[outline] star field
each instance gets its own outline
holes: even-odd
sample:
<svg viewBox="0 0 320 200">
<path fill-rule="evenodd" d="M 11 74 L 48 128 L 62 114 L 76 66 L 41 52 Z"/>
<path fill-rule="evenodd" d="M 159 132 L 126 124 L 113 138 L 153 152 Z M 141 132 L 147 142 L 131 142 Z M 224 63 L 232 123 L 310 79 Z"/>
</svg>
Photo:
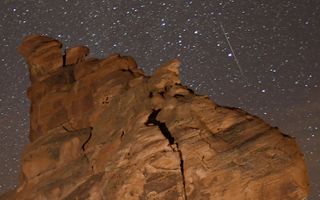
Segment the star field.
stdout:
<svg viewBox="0 0 320 200">
<path fill-rule="evenodd" d="M 24 37 L 30 34 L 41 33 L 58 39 L 68 47 L 81 44 L 89 47 L 93 57 L 104 57 L 114 52 L 133 56 L 146 73 L 150 74 L 161 64 L 177 56 L 182 61 L 181 78 L 184 84 L 192 88 L 198 93 L 210 96 L 218 104 L 241 108 L 264 119 L 273 126 L 277 126 L 285 133 L 295 137 L 305 156 L 308 168 L 311 185 L 310 200 L 320 199 L 320 53 L 320 2 L 316 0 L 285 0 L 281 1 L 269 0 L 249 1 L 231 0 L 218 1 L 212 0 L 151 1 L 135 0 L 112 1 L 96 0 L 58 0 L 54 1 L 44 0 L 2 0 L 0 4 L 0 125 L 0 193 L 14 187 L 18 182 L 20 155 L 24 147 L 28 142 L 29 120 L 29 102 L 26 95 L 26 90 L 30 84 L 27 65 L 16 50 Z"/>
</svg>

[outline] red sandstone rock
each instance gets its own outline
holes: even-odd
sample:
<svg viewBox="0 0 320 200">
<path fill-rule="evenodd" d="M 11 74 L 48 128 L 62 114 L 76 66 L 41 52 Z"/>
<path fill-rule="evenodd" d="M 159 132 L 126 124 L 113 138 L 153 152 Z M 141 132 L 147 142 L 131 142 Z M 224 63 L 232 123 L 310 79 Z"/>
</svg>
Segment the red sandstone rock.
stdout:
<svg viewBox="0 0 320 200">
<path fill-rule="evenodd" d="M 41 81 L 48 77 L 54 72 L 62 68 L 63 64 L 63 57 L 61 54 L 61 50 L 62 44 L 57 40 L 44 36 L 36 35 L 26 37 L 22 45 L 18 49 L 21 54 L 25 57 L 29 66 L 30 78 L 32 82 Z"/>
<path fill-rule="evenodd" d="M 66 65 L 75 65 L 75 64 L 83 62 L 86 57 L 89 53 L 89 49 L 86 47 L 82 46 L 78 46 L 66 50 Z"/>
<path fill-rule="evenodd" d="M 292 137 L 283 134 L 260 119 L 239 109 L 222 107 L 211 101 L 208 97 L 196 95 L 193 91 L 182 85 L 179 76 L 179 60 L 174 60 L 162 66 L 151 76 L 145 76 L 132 58 L 113 54 L 105 59 L 83 59 L 86 52 L 85 48 L 70 50 L 70 61 L 67 53 L 67 66 L 53 67 L 47 64 L 52 57 L 42 57 L 56 51 L 61 47 L 52 39 L 41 36 L 33 36 L 26 39 L 19 49 L 29 64 L 31 75 L 35 79 L 28 91 L 28 96 L 31 101 L 31 117 L 30 144 L 26 147 L 22 157 L 22 168 L 20 184 L 16 190 L 5 194 L 0 199 L 66 199 L 110 199 L 114 200 L 133 199 L 193 199 L 246 200 L 250 199 L 287 200 L 305 199 L 308 193 L 308 183 L 305 163 L 302 155 L 295 141 Z M 33 74 L 33 65 L 39 56 L 38 68 L 45 70 L 43 74 Z"/>
</svg>

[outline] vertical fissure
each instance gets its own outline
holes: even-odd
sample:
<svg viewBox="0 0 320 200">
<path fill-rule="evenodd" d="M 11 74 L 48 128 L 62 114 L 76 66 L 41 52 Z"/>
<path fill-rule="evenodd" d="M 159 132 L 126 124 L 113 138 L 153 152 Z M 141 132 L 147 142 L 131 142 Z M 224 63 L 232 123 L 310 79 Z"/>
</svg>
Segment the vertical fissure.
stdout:
<svg viewBox="0 0 320 200">
<path fill-rule="evenodd" d="M 90 164 L 90 161 L 85 151 L 86 151 L 86 146 L 90 140 L 92 136 L 92 129 L 94 128 L 90 127 L 86 128 L 77 130 L 70 130 L 62 124 L 61 125 L 62 127 L 66 132 L 71 133 L 75 132 L 76 131 L 81 131 L 86 129 L 88 130 L 89 128 L 89 133 L 88 137 L 83 143 L 81 146 L 81 149 L 83 153 L 83 155 L 87 162 Z M 94 169 L 94 168 L 92 165 L 91 168 L 92 172 Z"/>
<path fill-rule="evenodd" d="M 182 152 L 179 148 L 178 143 L 176 143 L 178 152 L 179 153 L 180 161 L 180 170 L 182 178 L 184 194 L 185 198 L 185 200 L 187 200 L 186 185 L 185 179 L 184 168 L 184 162 Z"/>
<path fill-rule="evenodd" d="M 63 66 L 66 66 L 66 48 L 64 51 L 64 55 L 62 56 L 63 60 Z"/>
<path fill-rule="evenodd" d="M 89 137 L 88 135 L 88 137 L 82 145 L 82 147 L 81 147 L 83 151 L 85 151 L 85 147 L 90 140 L 92 136 L 92 127 L 90 127 Z"/>
<path fill-rule="evenodd" d="M 83 152 L 83 154 L 87 162 L 90 164 L 90 162 L 89 158 L 86 153 L 86 151 L 85 153 L 87 143 L 89 142 L 92 136 L 92 127 L 90 127 L 90 130 L 88 138 L 85 140 L 81 147 L 81 148 Z M 94 169 L 93 165 L 92 164 L 91 169 L 93 173 Z"/>
<path fill-rule="evenodd" d="M 182 152 L 179 147 L 179 145 L 175 140 L 168 128 L 164 122 L 161 122 L 156 119 L 157 115 L 160 113 L 161 109 L 154 110 L 154 108 L 151 114 L 150 114 L 146 123 L 145 124 L 146 126 L 150 126 L 154 125 L 158 126 L 159 129 L 164 136 L 168 141 L 170 146 L 173 151 L 178 153 L 180 161 L 180 171 L 182 178 L 183 187 L 184 199 L 187 200 L 186 187 L 185 177 L 184 170 L 184 162 Z M 177 146 L 176 147 L 176 149 L 175 149 L 173 145 Z"/>
</svg>

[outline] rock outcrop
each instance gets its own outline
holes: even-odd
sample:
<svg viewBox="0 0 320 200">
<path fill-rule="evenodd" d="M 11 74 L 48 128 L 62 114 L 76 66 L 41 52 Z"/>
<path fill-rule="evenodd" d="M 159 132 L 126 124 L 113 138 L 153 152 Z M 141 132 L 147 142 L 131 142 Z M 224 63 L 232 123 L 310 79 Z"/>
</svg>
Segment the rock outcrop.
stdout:
<svg viewBox="0 0 320 200">
<path fill-rule="evenodd" d="M 48 200 L 58 199 L 133 200 L 140 199 L 207 200 L 211 199 L 228 200 L 264 200 L 294 200 L 306 198 L 308 191 L 308 182 L 304 159 L 294 139 L 267 124 L 262 120 L 239 109 L 219 106 L 213 102 L 206 96 L 200 96 L 181 84 L 179 77 L 179 60 L 173 60 L 163 65 L 151 76 L 146 76 L 131 57 L 113 54 L 104 59 L 88 58 L 89 48 L 79 46 L 62 51 L 62 44 L 58 41 L 45 36 L 36 35 L 27 37 L 19 48 L 20 53 L 25 57 L 29 67 L 32 84 L 28 90 L 28 97 L 31 102 L 30 121 L 30 143 L 25 149 L 22 156 L 20 185 L 15 190 L 3 195 L 1 199 Z"/>
</svg>

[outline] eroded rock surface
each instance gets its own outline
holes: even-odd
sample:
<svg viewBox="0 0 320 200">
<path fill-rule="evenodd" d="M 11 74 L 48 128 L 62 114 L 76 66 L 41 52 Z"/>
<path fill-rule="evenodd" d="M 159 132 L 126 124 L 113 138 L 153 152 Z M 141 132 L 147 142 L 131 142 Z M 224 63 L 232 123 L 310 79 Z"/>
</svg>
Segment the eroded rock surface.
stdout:
<svg viewBox="0 0 320 200">
<path fill-rule="evenodd" d="M 179 60 L 173 60 L 162 66 L 151 76 L 146 76 L 131 57 L 113 54 L 104 59 L 86 58 L 89 51 L 86 47 L 76 47 L 65 51 L 65 56 L 61 50 L 62 46 L 59 41 L 43 36 L 38 35 L 26 37 L 19 49 L 29 65 L 32 84 L 28 91 L 28 96 L 31 101 L 31 118 L 30 143 L 25 149 L 22 159 L 22 168 L 20 184 L 16 190 L 5 194 L 1 199 L 51 199 L 135 200 L 140 199 L 207 200 L 211 199 L 228 200 L 263 200 L 304 199 L 308 192 L 308 182 L 304 159 L 294 139 L 267 124 L 262 120 L 239 109 L 219 106 L 205 96 L 200 96 L 181 84 L 179 77 Z"/>
</svg>

